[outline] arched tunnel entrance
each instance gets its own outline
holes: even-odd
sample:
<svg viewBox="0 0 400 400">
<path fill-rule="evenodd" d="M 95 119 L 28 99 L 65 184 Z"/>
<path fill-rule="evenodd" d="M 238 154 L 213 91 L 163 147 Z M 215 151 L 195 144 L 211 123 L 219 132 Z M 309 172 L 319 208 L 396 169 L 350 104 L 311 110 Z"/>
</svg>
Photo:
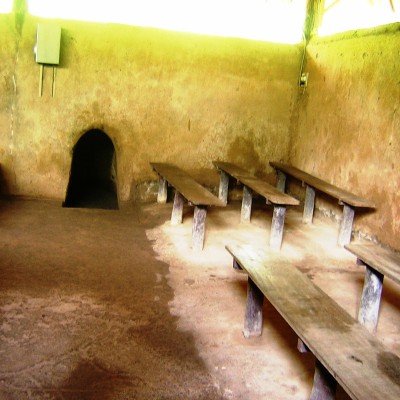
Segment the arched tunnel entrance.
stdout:
<svg viewBox="0 0 400 400">
<path fill-rule="evenodd" d="M 114 145 L 110 138 L 101 130 L 94 129 L 87 132 L 80 138 L 74 147 L 69 182 L 64 207 L 98 208 L 107 209 L 118 209 L 118 200 L 116 182 L 116 158 Z"/>
</svg>

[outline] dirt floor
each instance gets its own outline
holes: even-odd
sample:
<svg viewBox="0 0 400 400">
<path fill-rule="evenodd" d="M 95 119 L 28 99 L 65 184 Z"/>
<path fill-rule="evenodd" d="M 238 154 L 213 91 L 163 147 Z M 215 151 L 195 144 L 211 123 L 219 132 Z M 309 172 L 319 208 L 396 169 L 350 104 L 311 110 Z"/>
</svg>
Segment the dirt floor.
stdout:
<svg viewBox="0 0 400 400">
<path fill-rule="evenodd" d="M 263 336 L 246 340 L 241 333 L 246 294 L 246 276 L 233 270 L 231 258 L 224 248 L 226 244 L 239 241 L 267 248 L 272 211 L 268 206 L 256 204 L 251 224 L 240 224 L 240 204 L 236 202 L 224 209 L 213 209 L 208 212 L 205 247 L 201 253 L 191 251 L 192 208 L 186 206 L 183 225 L 173 226 L 169 223 L 171 204 L 147 204 L 123 210 L 68 209 L 53 201 L 1 200 L 0 209 L 0 399 L 58 399 L 62 400 L 111 399 L 307 399 L 310 394 L 314 363 L 312 353 L 301 354 L 296 350 L 297 337 L 277 313 L 266 301 Z M 282 252 L 293 259 L 295 265 L 355 317 L 365 272 L 355 262 L 355 257 L 336 245 L 337 224 L 319 215 L 312 226 L 301 224 L 301 210 L 291 209 L 287 214 Z M 393 351 L 400 355 L 400 335 L 399 289 L 388 279 L 385 283 L 377 336 Z M 339 387 L 337 399 L 349 399 Z"/>
</svg>

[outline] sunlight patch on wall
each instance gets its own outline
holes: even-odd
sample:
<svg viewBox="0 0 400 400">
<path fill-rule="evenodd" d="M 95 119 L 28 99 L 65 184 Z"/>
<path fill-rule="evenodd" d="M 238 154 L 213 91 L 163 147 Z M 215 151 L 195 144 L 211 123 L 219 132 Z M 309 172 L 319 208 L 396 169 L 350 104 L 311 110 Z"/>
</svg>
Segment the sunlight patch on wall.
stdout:
<svg viewBox="0 0 400 400">
<path fill-rule="evenodd" d="M 45 0 L 28 0 L 28 9 L 31 14 L 48 18 L 54 18 L 126 24 L 131 25 L 152 27 L 187 32 L 230 37 L 236 37 L 285 43 L 299 43 L 302 39 L 306 5 L 306 0 L 130 0 L 67 0 L 63 1 Z"/>
<path fill-rule="evenodd" d="M 12 10 L 13 4 L 13 0 L 1 0 L 0 3 L 0 13 L 10 13 Z"/>
<path fill-rule="evenodd" d="M 400 0 L 350 0 L 352 1 L 325 0 L 325 10 L 322 21 L 318 31 L 318 36 L 324 36 L 336 33 L 359 29 L 375 27 L 396 22 L 400 22 Z"/>
</svg>

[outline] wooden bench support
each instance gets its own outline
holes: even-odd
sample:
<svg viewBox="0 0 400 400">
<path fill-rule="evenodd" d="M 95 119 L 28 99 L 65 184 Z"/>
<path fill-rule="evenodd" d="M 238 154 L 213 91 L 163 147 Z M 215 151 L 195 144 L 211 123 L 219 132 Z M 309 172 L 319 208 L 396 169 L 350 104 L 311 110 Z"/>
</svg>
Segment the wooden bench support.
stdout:
<svg viewBox="0 0 400 400">
<path fill-rule="evenodd" d="M 219 198 L 226 206 L 228 198 L 229 179 L 229 175 L 225 172 L 221 170 L 220 173 L 220 177 L 219 194 Z"/>
<path fill-rule="evenodd" d="M 205 227 L 207 211 L 207 207 L 195 206 L 194 209 L 194 218 L 192 236 L 192 249 L 198 251 L 203 249 L 205 234 Z"/>
<path fill-rule="evenodd" d="M 343 214 L 339 232 L 338 243 L 339 246 L 343 246 L 351 242 L 352 228 L 354 219 L 354 215 L 355 213 L 354 208 L 344 203 Z"/>
<path fill-rule="evenodd" d="M 260 336 L 262 333 L 263 315 L 262 315 L 264 296 L 260 290 L 250 277 L 248 277 L 247 292 L 247 298 L 245 314 L 244 323 L 243 335 L 247 338 L 255 336 Z"/>
<path fill-rule="evenodd" d="M 335 398 L 337 383 L 335 379 L 329 372 L 320 362 L 317 358 L 314 375 L 314 379 L 310 400 L 334 400 Z"/>
<path fill-rule="evenodd" d="M 312 223 L 313 219 L 315 200 L 315 190 L 312 186 L 306 185 L 305 204 L 304 203 L 303 217 L 302 221 L 307 224 Z"/>
<path fill-rule="evenodd" d="M 358 259 L 357 260 L 358 265 L 365 265 L 366 269 L 364 284 L 362 294 L 358 316 L 358 320 L 361 324 L 365 325 L 367 329 L 373 333 L 375 333 L 377 328 L 381 296 L 383 285 L 384 275 L 365 264 L 362 260 Z"/>
<path fill-rule="evenodd" d="M 247 186 L 243 186 L 243 194 L 241 212 L 241 222 L 250 222 L 251 217 L 252 199 L 252 191 Z"/>
<path fill-rule="evenodd" d="M 167 186 L 168 186 L 167 182 L 163 177 L 159 177 L 159 185 L 158 189 L 157 202 L 160 203 L 166 203 L 167 201 Z"/>
<path fill-rule="evenodd" d="M 357 265 L 365 267 L 365 276 L 363 289 L 358 312 L 358 321 L 366 327 L 370 332 L 375 333 L 377 328 L 381 298 L 383 287 L 384 277 L 388 278 L 400 285 L 400 255 L 392 250 L 380 246 L 372 243 L 351 243 L 345 245 L 345 248 L 357 257 Z"/>
<path fill-rule="evenodd" d="M 176 190 L 175 193 L 172 212 L 171 219 L 171 224 L 173 225 L 177 225 L 182 223 L 183 217 L 183 211 L 184 199 L 180 192 Z"/>
<path fill-rule="evenodd" d="M 277 189 L 284 193 L 285 193 L 286 187 L 286 178 L 287 178 L 286 174 L 281 171 L 277 170 L 277 178 L 276 185 Z"/>
<path fill-rule="evenodd" d="M 284 223 L 286 211 L 286 206 L 276 206 L 275 204 L 273 211 L 273 215 L 271 228 L 270 239 L 270 246 L 275 250 L 279 250 L 281 247 L 283 236 L 284 227 Z"/>
</svg>

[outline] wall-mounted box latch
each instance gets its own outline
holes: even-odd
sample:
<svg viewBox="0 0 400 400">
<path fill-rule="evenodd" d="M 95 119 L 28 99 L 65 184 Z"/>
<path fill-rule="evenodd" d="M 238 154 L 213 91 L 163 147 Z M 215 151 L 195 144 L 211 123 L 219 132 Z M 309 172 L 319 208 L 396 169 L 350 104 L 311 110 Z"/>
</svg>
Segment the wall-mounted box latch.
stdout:
<svg viewBox="0 0 400 400">
<path fill-rule="evenodd" d="M 44 65 L 49 65 L 53 66 L 52 96 L 53 98 L 55 94 L 55 80 L 56 66 L 59 65 L 60 59 L 61 28 L 59 26 L 43 24 L 38 24 L 37 31 L 36 44 L 34 50 L 35 60 L 40 66 L 39 89 L 39 96 L 42 96 L 43 76 Z"/>
<path fill-rule="evenodd" d="M 44 64 L 57 65 L 59 64 L 60 54 L 61 28 L 62 27 L 51 25 L 38 24 L 37 29 L 37 39 L 35 49 L 35 60 L 37 63 Z"/>
</svg>

